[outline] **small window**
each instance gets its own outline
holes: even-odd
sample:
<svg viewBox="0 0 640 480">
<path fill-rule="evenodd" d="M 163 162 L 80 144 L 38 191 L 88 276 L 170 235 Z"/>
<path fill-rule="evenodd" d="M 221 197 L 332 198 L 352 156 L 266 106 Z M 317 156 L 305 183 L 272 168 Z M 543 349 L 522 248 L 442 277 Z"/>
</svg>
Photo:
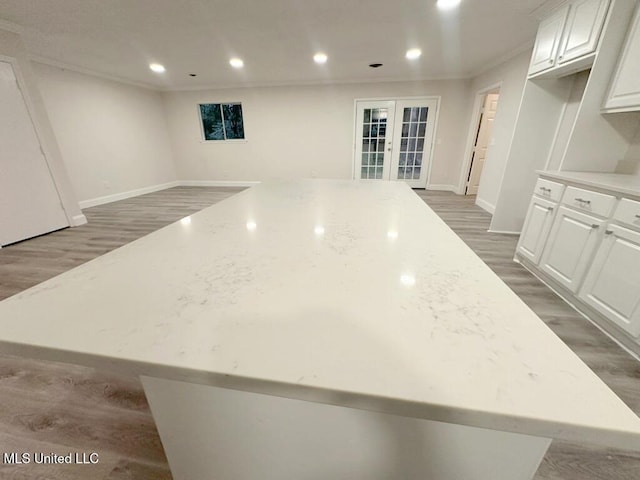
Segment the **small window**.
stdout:
<svg viewBox="0 0 640 480">
<path fill-rule="evenodd" d="M 222 103 L 218 104 L 199 104 L 200 115 L 202 124 L 203 137 L 205 141 L 228 140 L 240 140 L 245 138 L 244 131 L 242 108 L 241 103 Z"/>
</svg>

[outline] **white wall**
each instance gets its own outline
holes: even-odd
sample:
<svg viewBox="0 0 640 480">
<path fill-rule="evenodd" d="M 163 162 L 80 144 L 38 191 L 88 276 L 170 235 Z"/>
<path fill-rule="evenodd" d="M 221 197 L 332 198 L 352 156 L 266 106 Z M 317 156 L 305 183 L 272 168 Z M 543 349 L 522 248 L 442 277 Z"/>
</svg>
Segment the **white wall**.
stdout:
<svg viewBox="0 0 640 480">
<path fill-rule="evenodd" d="M 491 144 L 488 149 L 479 186 L 476 203 L 492 213 L 495 208 L 507 161 L 509 149 L 515 126 L 527 74 L 531 51 L 528 50 L 472 79 L 470 89 L 473 96 L 500 82 L 500 94 L 497 111 L 493 126 Z M 477 119 L 473 111 L 469 129 L 474 130 L 477 126 Z M 469 159 L 465 159 L 464 165 L 468 169 Z M 461 171 L 460 175 L 464 176 L 469 172 Z"/>
<path fill-rule="evenodd" d="M 144 189 L 176 180 L 176 176 L 161 93 L 38 63 L 33 63 L 44 100 L 64 161 L 77 196 L 85 206 L 101 202 L 95 200 L 104 197 L 111 197 L 102 200 L 124 198 L 128 192 L 141 193 Z"/>
<path fill-rule="evenodd" d="M 635 116 L 638 123 L 638 127 L 634 138 L 629 147 L 624 159 L 618 163 L 615 171 L 618 173 L 623 173 L 640 175 L 640 112 L 633 112 L 626 114 Z"/>
<path fill-rule="evenodd" d="M 16 75 L 19 77 L 20 87 L 27 105 L 50 172 L 64 210 L 70 225 L 80 225 L 87 222 L 78 205 L 77 198 L 70 182 L 68 174 L 45 107 L 38 86 L 38 82 L 27 57 L 27 53 L 19 34 L 5 30 L 0 29 L 0 54 L 15 60 Z M 25 189 L 30 186 L 25 182 Z"/>
<path fill-rule="evenodd" d="M 164 98 L 179 179 L 202 181 L 255 181 L 312 177 L 325 178 L 352 178 L 354 121 L 354 98 L 387 98 L 413 96 L 441 96 L 441 106 L 430 184 L 451 189 L 456 189 L 462 159 L 468 119 L 468 82 L 459 80 L 445 81 L 381 83 L 275 87 L 198 91 L 164 92 Z M 242 143 L 202 142 L 197 104 L 228 102 L 242 102 L 247 142 Z"/>
</svg>

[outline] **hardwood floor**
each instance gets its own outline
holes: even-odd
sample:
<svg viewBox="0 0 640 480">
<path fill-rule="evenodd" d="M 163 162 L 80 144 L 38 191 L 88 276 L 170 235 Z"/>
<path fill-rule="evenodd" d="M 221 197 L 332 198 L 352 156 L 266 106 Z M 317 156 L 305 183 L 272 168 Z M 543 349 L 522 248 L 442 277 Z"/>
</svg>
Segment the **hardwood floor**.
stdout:
<svg viewBox="0 0 640 480">
<path fill-rule="evenodd" d="M 96 465 L 0 465 L 0 479 L 90 479 L 105 480 L 138 479 L 170 479 L 171 475 L 139 380 L 77 366 L 3 356 L 0 361 L 0 452 L 39 452 L 65 454 L 72 452 L 98 452 L 100 460 Z M 0 250 L 0 299 L 5 298 L 223 199 L 240 190 L 231 188 L 178 187 L 171 189 L 84 210 L 90 224 L 77 228 L 64 230 L 16 244 Z M 558 298 L 534 277 L 512 260 L 518 237 L 486 233 L 491 216 L 473 204 L 475 199 L 441 192 L 416 191 L 450 226 L 635 412 L 640 414 L 640 364 Z M 558 442 L 554 442 L 537 473 L 535 480 L 640 480 L 640 453 L 624 452 Z"/>
</svg>

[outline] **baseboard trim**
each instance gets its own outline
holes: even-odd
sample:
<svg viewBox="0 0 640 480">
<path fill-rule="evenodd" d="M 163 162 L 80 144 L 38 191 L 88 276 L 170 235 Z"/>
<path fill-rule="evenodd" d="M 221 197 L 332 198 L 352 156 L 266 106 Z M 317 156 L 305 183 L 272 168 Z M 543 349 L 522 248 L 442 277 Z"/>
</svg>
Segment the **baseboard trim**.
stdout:
<svg viewBox="0 0 640 480">
<path fill-rule="evenodd" d="M 640 345 L 633 340 L 629 338 L 628 334 L 622 330 L 601 314 L 590 307 L 579 299 L 566 292 L 563 287 L 557 284 L 554 280 L 547 277 L 530 264 L 527 260 L 519 257 L 516 252 L 514 261 L 522 266 L 548 288 L 552 291 L 574 310 L 593 325 L 614 342 L 627 353 L 640 362 Z"/>
<path fill-rule="evenodd" d="M 87 223 L 89 223 L 88 222 L 85 215 L 84 214 L 80 214 L 72 217 L 70 222 L 72 227 L 75 227 L 83 225 Z"/>
<path fill-rule="evenodd" d="M 180 180 L 166 183 L 155 185 L 109 195 L 86 200 L 80 201 L 79 205 L 81 209 L 88 208 L 117 201 L 166 189 L 181 185 Z"/>
<path fill-rule="evenodd" d="M 428 190 L 441 191 L 450 191 L 457 194 L 457 190 L 456 186 L 452 185 L 440 184 L 429 184 L 431 185 L 427 185 L 426 189 Z"/>
<path fill-rule="evenodd" d="M 476 205 L 477 205 L 492 215 L 495 213 L 495 206 L 478 197 L 476 197 Z"/>
<path fill-rule="evenodd" d="M 249 187 L 254 186 L 260 183 L 260 181 L 231 181 L 209 180 L 183 180 L 178 182 L 180 186 L 199 186 L 222 187 Z"/>
</svg>

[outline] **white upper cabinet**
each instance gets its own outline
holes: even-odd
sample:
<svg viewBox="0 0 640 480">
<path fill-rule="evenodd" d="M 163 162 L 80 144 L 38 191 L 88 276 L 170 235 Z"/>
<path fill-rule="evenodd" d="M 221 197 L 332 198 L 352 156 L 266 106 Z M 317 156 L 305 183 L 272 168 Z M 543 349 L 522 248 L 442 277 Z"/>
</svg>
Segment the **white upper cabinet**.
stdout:
<svg viewBox="0 0 640 480">
<path fill-rule="evenodd" d="M 621 55 L 616 72 L 613 77 L 608 96 L 605 102 L 604 109 L 608 111 L 625 111 L 640 110 L 640 7 L 637 7 L 633 21 L 628 32 L 626 42 Z"/>
<path fill-rule="evenodd" d="M 563 29 L 568 15 L 569 7 L 565 6 L 540 23 L 533 51 L 529 72 L 530 75 L 552 68 L 555 64 L 561 41 Z"/>
<path fill-rule="evenodd" d="M 535 75 L 546 71 L 554 76 L 561 76 L 588 68 L 593 63 L 593 55 L 596 51 L 609 4 L 609 0 L 574 0 L 541 22 L 536 39 L 529 71 L 529 75 Z"/>
<path fill-rule="evenodd" d="M 608 1 L 596 0 L 577 0 L 571 3 L 557 60 L 559 64 L 565 63 L 583 56 L 595 52 L 606 15 L 608 5 Z"/>
</svg>

